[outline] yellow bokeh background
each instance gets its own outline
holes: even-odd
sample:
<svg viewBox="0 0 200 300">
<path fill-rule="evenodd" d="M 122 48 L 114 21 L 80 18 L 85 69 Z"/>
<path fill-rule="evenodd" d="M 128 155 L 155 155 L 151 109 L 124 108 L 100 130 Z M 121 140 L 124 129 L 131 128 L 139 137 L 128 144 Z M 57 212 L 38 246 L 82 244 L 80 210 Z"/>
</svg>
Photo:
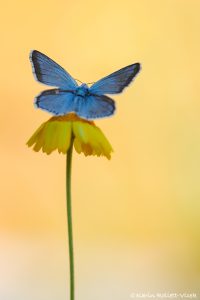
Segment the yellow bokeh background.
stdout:
<svg viewBox="0 0 200 300">
<path fill-rule="evenodd" d="M 21 0 L 2 2 L 0 15 L 1 57 L 0 71 L 1 93 L 1 111 L 0 126 L 1 134 L 0 161 L 1 165 L 0 224 L 0 278 L 0 299 L 5 300 L 40 300 L 66 299 L 68 292 L 68 264 L 65 195 L 65 156 L 55 153 L 49 156 L 42 153 L 38 154 L 27 148 L 25 143 L 37 127 L 49 118 L 48 113 L 33 108 L 33 98 L 46 87 L 34 81 L 28 56 L 31 49 L 36 49 L 46 54 L 63 66 L 74 77 L 85 82 L 95 81 L 127 65 L 138 62 L 142 63 L 142 70 L 133 83 L 121 95 L 113 96 L 117 104 L 117 112 L 113 117 L 96 121 L 115 149 L 110 162 L 104 158 L 86 157 L 73 153 L 73 211 L 76 281 L 76 299 L 132 299 L 137 292 L 196 293 L 199 300 L 200 266 L 200 109 L 200 35 L 200 0 L 134 0 L 116 1 L 84 0 L 68 1 L 59 0 L 27 1 Z"/>
</svg>

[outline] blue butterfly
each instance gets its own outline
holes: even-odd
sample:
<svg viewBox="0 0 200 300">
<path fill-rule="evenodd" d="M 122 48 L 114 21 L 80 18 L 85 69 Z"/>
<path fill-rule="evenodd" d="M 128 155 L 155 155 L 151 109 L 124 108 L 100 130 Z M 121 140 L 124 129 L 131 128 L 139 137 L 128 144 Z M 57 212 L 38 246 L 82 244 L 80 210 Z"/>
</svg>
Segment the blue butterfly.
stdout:
<svg viewBox="0 0 200 300">
<path fill-rule="evenodd" d="M 91 119 L 100 118 L 112 115 L 115 110 L 115 102 L 110 98 L 103 94 L 114 94 L 121 93 L 125 87 L 129 85 L 140 69 L 140 64 L 136 63 L 123 68 L 103 78 L 95 83 L 90 87 L 86 84 L 78 85 L 76 81 L 70 75 L 70 74 L 59 65 L 47 56 L 36 50 L 30 52 L 30 59 L 36 80 L 44 84 L 57 87 L 56 89 L 45 90 L 38 95 L 35 100 L 36 106 L 54 114 L 55 115 L 64 115 L 68 113 L 73 112 L 79 116 L 86 119 Z"/>
</svg>

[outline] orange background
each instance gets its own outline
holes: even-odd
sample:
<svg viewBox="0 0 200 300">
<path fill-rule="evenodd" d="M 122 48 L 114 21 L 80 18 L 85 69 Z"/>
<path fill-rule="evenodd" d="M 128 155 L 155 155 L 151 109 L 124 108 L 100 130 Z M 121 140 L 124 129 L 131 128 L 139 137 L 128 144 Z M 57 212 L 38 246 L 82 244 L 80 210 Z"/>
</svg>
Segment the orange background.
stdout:
<svg viewBox="0 0 200 300">
<path fill-rule="evenodd" d="M 199 17 L 200 5 L 199 0 L 168 0 L 82 1 L 42 0 L 28 1 L 21 0 L 2 2 L 0 17 L 1 54 L 0 75 L 1 89 L 1 115 L 0 122 L 1 138 L 0 157 L 1 161 L 0 230 L 0 300 L 43 300 L 66 299 L 68 276 L 68 264 L 65 197 L 65 157 L 56 153 L 49 156 L 42 153 L 36 153 L 26 147 L 25 143 L 36 128 L 50 117 L 48 113 L 33 108 L 33 98 L 46 87 L 34 81 L 28 56 L 31 49 L 36 49 L 46 54 L 63 66 L 73 76 L 85 82 L 95 81 L 108 74 L 134 62 L 142 62 L 142 70 L 132 85 L 121 95 L 114 97 L 117 103 L 117 112 L 113 117 L 96 121 L 111 143 L 115 151 L 110 162 L 103 158 L 85 157 L 74 152 L 73 163 L 73 208 L 76 284 L 76 299 L 116 299 L 132 299 L 135 292 L 190 292 L 197 293 L 200 279 L 200 186 L 199 182 L 200 174 L 200 57 Z"/>
</svg>

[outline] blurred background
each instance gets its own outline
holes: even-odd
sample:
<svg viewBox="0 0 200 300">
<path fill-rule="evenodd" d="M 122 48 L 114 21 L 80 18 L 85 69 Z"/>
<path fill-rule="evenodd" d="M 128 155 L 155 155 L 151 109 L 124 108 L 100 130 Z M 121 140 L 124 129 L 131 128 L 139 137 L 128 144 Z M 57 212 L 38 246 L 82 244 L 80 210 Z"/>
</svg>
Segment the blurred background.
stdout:
<svg viewBox="0 0 200 300">
<path fill-rule="evenodd" d="M 135 293 L 196 293 L 199 300 L 200 272 L 200 88 L 199 82 L 200 74 L 200 20 L 199 16 L 200 4 L 198 0 L 140 0 L 109 1 L 75 0 L 11 1 L 2 2 L 0 23 L 1 49 L 0 77 L 1 87 L 1 107 L 0 130 L 1 137 L 0 158 L 1 173 L 0 216 L 0 300 L 57 300 L 68 299 L 68 258 L 65 195 L 65 156 L 54 153 L 50 156 L 34 152 L 26 146 L 26 142 L 39 125 L 50 117 L 48 113 L 34 108 L 33 99 L 38 93 L 47 88 L 34 80 L 28 56 L 31 49 L 36 49 L 46 54 L 63 66 L 74 77 L 85 82 L 95 81 L 127 65 L 137 62 L 142 63 L 142 70 L 133 83 L 122 94 L 113 97 L 117 103 L 117 112 L 113 117 L 96 121 L 111 143 L 115 151 L 110 162 L 105 158 L 85 157 L 74 152 L 73 161 L 73 214 L 76 284 L 76 299 L 91 300 L 127 300 L 133 298 Z"/>
</svg>

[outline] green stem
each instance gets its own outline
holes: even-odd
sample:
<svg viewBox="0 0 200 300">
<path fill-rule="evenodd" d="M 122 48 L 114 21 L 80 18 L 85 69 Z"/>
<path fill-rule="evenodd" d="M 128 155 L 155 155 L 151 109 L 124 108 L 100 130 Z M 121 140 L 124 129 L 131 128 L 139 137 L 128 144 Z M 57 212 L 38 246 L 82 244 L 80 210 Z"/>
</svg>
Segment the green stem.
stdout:
<svg viewBox="0 0 200 300">
<path fill-rule="evenodd" d="M 74 300 L 74 262 L 73 247 L 73 243 L 72 224 L 72 220 L 71 201 L 71 171 L 72 161 L 73 141 L 74 139 L 72 135 L 71 139 L 70 146 L 67 152 L 66 171 L 66 196 L 67 212 L 68 232 L 68 236 L 69 254 L 69 258 L 70 278 L 70 300 Z"/>
</svg>

